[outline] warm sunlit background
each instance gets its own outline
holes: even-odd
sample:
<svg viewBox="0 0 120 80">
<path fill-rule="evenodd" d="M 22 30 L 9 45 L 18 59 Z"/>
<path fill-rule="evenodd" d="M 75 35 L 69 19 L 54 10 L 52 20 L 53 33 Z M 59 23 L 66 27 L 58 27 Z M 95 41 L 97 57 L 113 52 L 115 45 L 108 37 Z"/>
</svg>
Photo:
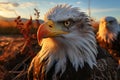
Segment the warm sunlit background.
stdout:
<svg viewBox="0 0 120 80">
<path fill-rule="evenodd" d="M 34 8 L 37 8 L 40 12 L 40 19 L 43 19 L 44 13 L 50 8 L 51 8 L 57 4 L 66 3 L 72 5 L 76 7 L 80 7 L 82 11 L 86 12 L 88 14 L 92 17 L 98 20 L 100 20 L 98 19 L 104 16 L 111 16 L 116 17 L 120 22 L 120 0 L 0 0 L 0 16 L 12 18 L 10 17 L 17 17 L 19 15 L 23 17 L 24 18 L 29 18 L 30 15 L 33 15 L 34 11 Z M 88 11 L 89 7 L 90 9 L 90 14 Z"/>
</svg>

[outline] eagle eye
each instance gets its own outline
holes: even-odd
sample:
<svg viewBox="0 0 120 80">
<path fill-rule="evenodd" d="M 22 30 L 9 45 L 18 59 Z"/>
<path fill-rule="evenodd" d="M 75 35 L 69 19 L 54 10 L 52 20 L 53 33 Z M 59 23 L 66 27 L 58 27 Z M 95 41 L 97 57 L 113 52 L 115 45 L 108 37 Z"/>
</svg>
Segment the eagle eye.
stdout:
<svg viewBox="0 0 120 80">
<path fill-rule="evenodd" d="M 114 23 L 112 22 L 114 21 L 109 21 L 110 24 Z"/>
<path fill-rule="evenodd" d="M 69 21 L 65 21 L 64 24 L 66 27 L 70 26 L 71 24 L 71 22 Z"/>
</svg>

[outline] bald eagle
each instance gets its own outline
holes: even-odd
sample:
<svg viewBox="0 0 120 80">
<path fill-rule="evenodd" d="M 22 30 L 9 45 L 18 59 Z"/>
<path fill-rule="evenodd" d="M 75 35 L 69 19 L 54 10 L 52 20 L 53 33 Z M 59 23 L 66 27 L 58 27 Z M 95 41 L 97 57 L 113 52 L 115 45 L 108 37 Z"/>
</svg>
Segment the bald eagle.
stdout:
<svg viewBox="0 0 120 80">
<path fill-rule="evenodd" d="M 71 5 L 64 4 L 60 4 L 62 5 L 58 5 L 51 9 L 45 14 L 44 23 L 40 25 L 37 33 L 37 37 L 39 45 L 43 47 L 41 49 L 40 51 L 33 59 L 28 70 L 28 77 L 30 77 L 29 79 L 36 80 L 91 80 L 89 79 L 94 80 L 118 80 L 117 71 L 115 67 L 116 65 L 114 60 L 102 49 L 96 44 L 96 40 L 93 28 L 90 24 L 90 20 L 88 16 L 83 12 L 80 11 L 79 8 L 70 6 Z M 108 62 L 111 61 L 111 63 Z M 33 75 L 33 78 L 30 78 L 32 77 Z M 108 77 L 107 75 L 108 73 Z"/>
<path fill-rule="evenodd" d="M 109 51 L 109 52 L 117 61 L 120 66 L 120 27 L 116 18 L 110 16 L 106 16 L 106 17 L 101 18 L 99 28 L 99 30 L 97 34 L 97 38 L 98 42 L 100 45 L 102 47 Z"/>
</svg>

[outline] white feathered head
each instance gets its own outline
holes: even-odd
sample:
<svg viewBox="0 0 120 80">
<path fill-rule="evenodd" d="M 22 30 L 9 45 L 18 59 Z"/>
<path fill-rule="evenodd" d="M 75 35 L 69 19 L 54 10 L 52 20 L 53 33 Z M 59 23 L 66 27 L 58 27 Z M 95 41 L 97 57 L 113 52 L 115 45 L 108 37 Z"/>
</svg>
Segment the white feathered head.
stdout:
<svg viewBox="0 0 120 80">
<path fill-rule="evenodd" d="M 120 31 L 120 27 L 118 23 L 116 18 L 109 16 L 105 17 L 104 17 L 100 19 L 99 29 L 97 34 L 97 38 L 105 42 L 110 43 L 112 43 L 110 42 L 116 39 L 118 34 Z"/>
</svg>

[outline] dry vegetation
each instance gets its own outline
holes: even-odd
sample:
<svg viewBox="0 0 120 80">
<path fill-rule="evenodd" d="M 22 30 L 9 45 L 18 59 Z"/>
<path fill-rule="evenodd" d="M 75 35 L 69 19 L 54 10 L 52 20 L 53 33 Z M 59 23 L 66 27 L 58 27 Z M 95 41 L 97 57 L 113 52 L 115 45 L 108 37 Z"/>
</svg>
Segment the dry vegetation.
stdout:
<svg viewBox="0 0 120 80">
<path fill-rule="evenodd" d="M 38 26 L 39 25 L 40 25 L 38 18 L 39 18 L 39 13 L 37 9 L 35 9 L 35 16 L 37 17 L 35 21 L 33 22 L 32 17 L 30 17 L 30 19 L 24 22 L 22 20 L 20 16 L 17 17 L 14 22 L 16 24 L 16 28 L 15 26 L 13 31 L 12 29 L 12 28 L 5 27 L 3 28 L 5 32 L 3 33 L 7 34 L 11 34 L 11 29 L 12 31 L 12 32 L 17 31 L 17 33 L 18 33 L 22 34 L 21 38 L 17 39 L 18 37 L 20 35 L 16 35 L 17 37 L 16 37 L 13 35 L 11 36 L 15 38 L 14 40 L 4 40 L 0 39 L 0 55 L 1 53 L 0 58 L 0 80 L 27 80 L 27 70 L 32 59 L 40 49 L 40 48 L 37 42 L 36 35 L 37 30 Z M 37 23 L 36 24 L 37 26 L 35 27 L 33 27 L 33 23 Z"/>
</svg>

